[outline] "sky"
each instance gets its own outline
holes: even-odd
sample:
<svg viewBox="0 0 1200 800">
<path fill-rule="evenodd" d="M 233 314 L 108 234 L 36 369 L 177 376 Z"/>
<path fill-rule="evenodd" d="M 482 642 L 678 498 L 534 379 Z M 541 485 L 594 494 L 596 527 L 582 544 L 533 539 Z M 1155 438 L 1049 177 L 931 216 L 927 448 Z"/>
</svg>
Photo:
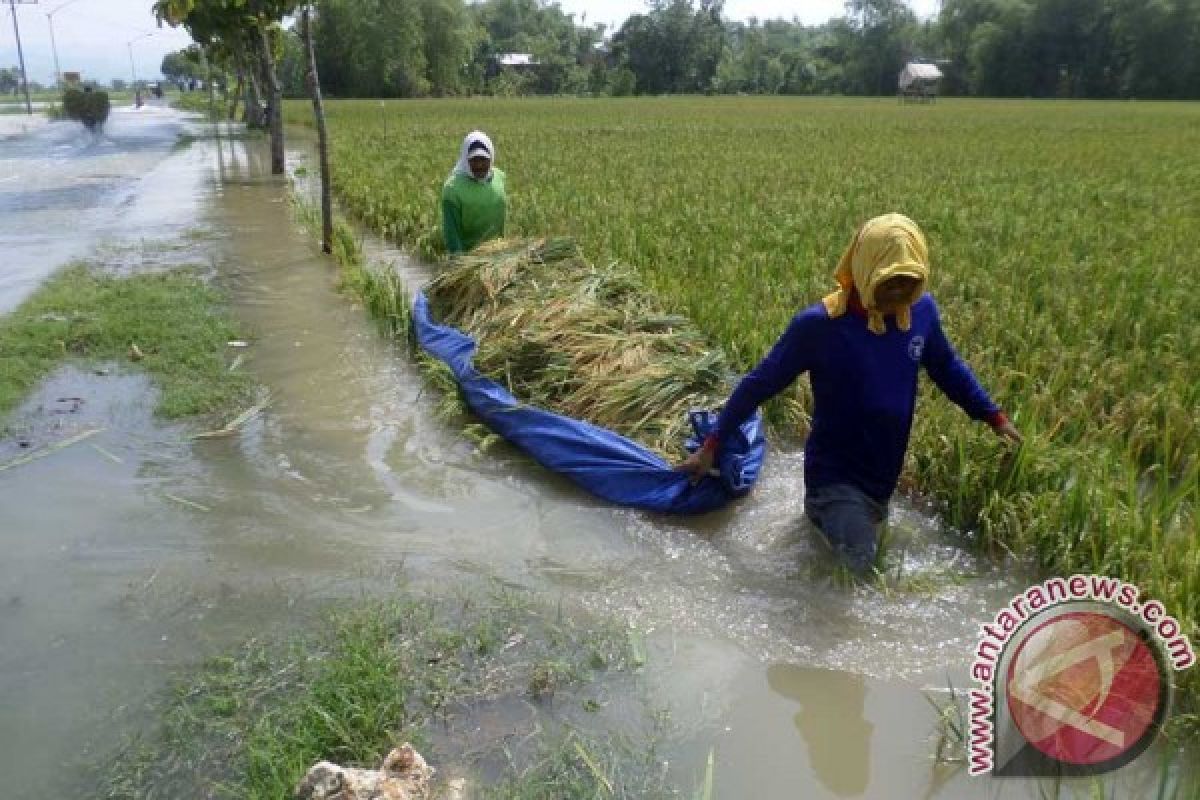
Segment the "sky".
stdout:
<svg viewBox="0 0 1200 800">
<path fill-rule="evenodd" d="M 47 84 L 52 83 L 55 70 L 47 12 L 52 14 L 54 37 L 62 71 L 81 71 L 85 80 L 92 79 L 105 83 L 114 78 L 130 81 L 135 68 L 138 80 L 159 78 L 162 55 L 188 46 L 190 38 L 184 31 L 164 27 L 159 30 L 151 10 L 153 0 L 40 0 L 34 5 L 26 1 L 16 6 L 22 46 L 30 79 Z M 0 66 L 9 67 L 19 64 L 8 0 L 0 0 Z"/>
<path fill-rule="evenodd" d="M 152 0 L 37 0 L 36 4 L 18 0 L 17 17 L 29 78 L 47 84 L 52 83 L 55 69 L 47 13 L 51 14 L 61 70 L 83 72 L 83 78 L 106 82 L 114 78 L 131 80 L 135 71 L 138 79 L 158 79 L 161 61 L 164 54 L 186 47 L 190 40 L 185 32 L 165 26 L 159 29 L 151 11 Z M 797 17 L 806 24 L 818 24 L 844 13 L 843 0 L 725 0 L 725 16 L 731 19 Z M 586 24 L 605 23 L 613 31 L 630 15 L 646 10 L 645 0 L 558 0 L 561 8 Z M 18 58 L 8 0 L 0 0 L 0 67 L 16 66 Z M 936 12 L 939 0 L 906 0 L 918 15 L 924 17 Z"/>
</svg>

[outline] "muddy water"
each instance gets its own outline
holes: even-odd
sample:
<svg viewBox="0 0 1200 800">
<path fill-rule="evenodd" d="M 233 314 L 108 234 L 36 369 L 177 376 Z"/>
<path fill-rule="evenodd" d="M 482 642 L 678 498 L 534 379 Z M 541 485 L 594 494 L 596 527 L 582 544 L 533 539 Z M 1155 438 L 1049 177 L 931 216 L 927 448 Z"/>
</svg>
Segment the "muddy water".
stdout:
<svg viewBox="0 0 1200 800">
<path fill-rule="evenodd" d="M 235 439 L 189 443 L 186 429 L 153 419 L 153 395 L 141 378 L 116 365 L 108 376 L 73 368 L 58 373 L 14 417 L 14 428 L 45 442 L 97 430 L 88 440 L 0 475 L 0 644 L 0 773 L 9 778 L 4 796 L 28 797 L 38 787 L 69 785 L 69 765 L 107 754 L 120 734 L 149 724 L 144 711 L 172 671 L 255 633 L 295 628 L 326 600 L 385 592 L 398 581 L 433 592 L 464 582 L 495 580 L 625 618 L 645 633 L 650 657 L 641 680 L 655 706 L 669 708 L 679 733 L 666 752 L 682 782 L 690 783 L 713 748 L 718 798 L 870 797 L 1030 797 L 1035 786 L 975 780 L 931 765 L 934 715 L 920 690 L 963 685 L 974 631 L 1020 585 L 977 562 L 918 511 L 894 509 L 895 561 L 928 587 L 891 592 L 836 586 L 822 542 L 801 522 L 800 457 L 776 452 L 755 495 L 731 510 L 687 522 L 620 510 L 600 504 L 503 446 L 485 455 L 431 413 L 436 402 L 402 353 L 384 340 L 351 300 L 336 292 L 333 271 L 292 223 L 281 182 L 269 177 L 262 142 L 202 137 L 188 146 L 162 152 L 145 179 L 115 190 L 132 235 L 98 213 L 56 245 L 76 254 L 98 251 L 124 271 L 199 262 L 213 271 L 248 333 L 243 362 L 272 394 L 270 407 Z M 60 250 L 31 247 L 26 277 L 0 294 L 8 302 L 54 268 Z M 73 184 L 65 166 L 57 178 L 7 200 L 19 209 Z M 414 280 L 422 270 L 376 244 L 375 251 Z M 139 169 L 146 154 L 138 151 L 108 170 Z M 85 194 L 96 179 L 91 167 L 79 167 L 78 184 Z M 0 232 L 0 246 L 34 235 L 25 230 Z M 29 159 L 53 158 L 26 141 Z M 101 193 L 95 207 L 112 209 L 113 195 Z M 9 440 L 0 463 L 20 452 Z M 202 131 L 172 116 L 180 130 Z M 58 398 L 85 397 L 79 408 Z"/>
</svg>

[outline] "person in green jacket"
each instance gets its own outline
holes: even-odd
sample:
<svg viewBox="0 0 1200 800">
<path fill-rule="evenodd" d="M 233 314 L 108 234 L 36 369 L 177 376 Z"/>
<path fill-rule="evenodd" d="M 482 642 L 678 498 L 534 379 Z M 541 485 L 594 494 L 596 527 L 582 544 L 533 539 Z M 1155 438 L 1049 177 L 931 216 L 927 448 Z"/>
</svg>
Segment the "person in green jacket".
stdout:
<svg viewBox="0 0 1200 800">
<path fill-rule="evenodd" d="M 447 251 L 452 254 L 468 252 L 486 240 L 503 237 L 506 213 L 505 174 L 494 166 L 495 150 L 489 137 L 481 131 L 473 131 L 464 138 L 457 164 L 445 182 L 442 192 L 443 235 Z"/>
</svg>

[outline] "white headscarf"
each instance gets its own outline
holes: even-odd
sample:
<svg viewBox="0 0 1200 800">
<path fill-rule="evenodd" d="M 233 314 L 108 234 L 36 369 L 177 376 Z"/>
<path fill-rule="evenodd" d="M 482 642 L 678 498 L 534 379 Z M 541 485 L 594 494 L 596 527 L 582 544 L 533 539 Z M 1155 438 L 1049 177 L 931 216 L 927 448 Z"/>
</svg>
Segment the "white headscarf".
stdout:
<svg viewBox="0 0 1200 800">
<path fill-rule="evenodd" d="M 495 163 L 496 157 L 494 146 L 487 134 L 478 130 L 471 132 L 465 137 L 460 150 L 460 155 L 451 175 L 462 175 L 471 179 L 476 180 L 468 162 L 468 152 L 475 144 L 482 144 L 490 154 L 489 173 L 483 180 L 488 182 L 492 177 L 492 167 Z"/>
</svg>

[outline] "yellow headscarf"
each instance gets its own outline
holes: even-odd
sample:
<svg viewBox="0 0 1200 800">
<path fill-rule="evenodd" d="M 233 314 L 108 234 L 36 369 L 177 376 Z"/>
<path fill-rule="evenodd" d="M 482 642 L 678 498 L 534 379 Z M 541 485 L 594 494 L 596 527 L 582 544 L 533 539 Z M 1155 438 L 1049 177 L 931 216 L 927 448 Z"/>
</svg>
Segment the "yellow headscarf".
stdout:
<svg viewBox="0 0 1200 800">
<path fill-rule="evenodd" d="M 907 331 L 911 324 L 910 308 L 925 292 L 930 270 L 927 244 L 921 231 L 915 222 L 903 215 L 892 213 L 873 218 L 864 224 L 840 259 L 834 276 L 840 288 L 822 299 L 830 318 L 839 317 L 847 312 L 852 289 L 857 288 L 860 300 L 868 312 L 868 327 L 874 334 L 886 334 L 884 315 L 876 308 L 875 290 L 882 282 L 900 275 L 916 278 L 918 283 L 906 305 L 895 313 L 896 325 L 901 330 Z"/>
</svg>

